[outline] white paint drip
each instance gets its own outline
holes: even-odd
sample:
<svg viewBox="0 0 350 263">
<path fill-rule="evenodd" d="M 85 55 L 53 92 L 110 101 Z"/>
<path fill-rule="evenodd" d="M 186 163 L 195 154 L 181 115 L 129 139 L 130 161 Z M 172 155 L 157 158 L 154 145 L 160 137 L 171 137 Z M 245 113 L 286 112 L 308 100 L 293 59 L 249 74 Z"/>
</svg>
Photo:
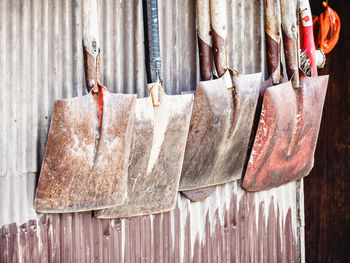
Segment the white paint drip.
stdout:
<svg viewBox="0 0 350 263">
<path fill-rule="evenodd" d="M 296 236 L 296 206 L 295 181 L 288 184 L 265 191 L 250 193 L 245 192 L 240 186 L 240 181 L 236 181 L 226 184 L 217 186 L 215 192 L 210 195 L 207 199 L 201 202 L 192 202 L 179 194 L 178 199 L 178 206 L 181 211 L 180 232 L 180 250 L 181 258 L 183 259 L 184 246 L 185 242 L 185 232 L 187 216 L 190 215 L 191 239 L 191 256 L 194 257 L 194 248 L 197 236 L 201 246 L 206 242 L 206 232 L 205 228 L 206 216 L 208 214 L 212 235 L 215 230 L 216 223 L 218 220 L 223 228 L 225 221 L 224 215 L 229 211 L 230 207 L 231 198 L 234 193 L 237 197 L 237 201 L 234 205 L 236 206 L 236 212 L 241 208 L 239 207 L 241 198 L 245 195 L 249 198 L 254 198 L 256 219 L 256 227 L 258 227 L 259 217 L 259 205 L 264 201 L 264 210 L 265 228 L 267 228 L 270 207 L 272 196 L 274 200 L 275 215 L 277 216 L 277 209 L 279 209 L 280 215 L 280 221 L 281 233 L 283 233 L 282 228 L 285 224 L 284 220 L 289 208 L 291 208 L 292 212 L 293 235 Z M 174 219 L 174 212 L 171 212 L 172 221 Z M 174 239 L 174 228 L 172 228 L 172 236 Z M 216 217 L 216 211 L 218 211 L 218 216 Z M 280 238 L 284 238 L 282 235 Z"/>
<path fill-rule="evenodd" d="M 184 255 L 185 231 L 186 221 L 188 213 L 188 207 L 190 202 L 188 199 L 184 198 L 178 193 L 178 205 L 180 212 L 181 210 L 180 217 L 180 223 L 179 221 L 180 227 L 180 255 L 181 261 L 179 262 L 183 262 Z M 193 230 L 191 233 L 192 236 L 193 232 Z M 174 213 L 174 211 L 171 212 Z"/>
<path fill-rule="evenodd" d="M 122 219 L 120 222 L 121 226 L 122 238 L 122 246 L 121 250 L 122 254 L 122 262 L 126 261 L 124 260 L 125 258 L 125 232 L 126 234 L 125 225 L 125 220 L 128 220 L 126 219 Z"/>
</svg>

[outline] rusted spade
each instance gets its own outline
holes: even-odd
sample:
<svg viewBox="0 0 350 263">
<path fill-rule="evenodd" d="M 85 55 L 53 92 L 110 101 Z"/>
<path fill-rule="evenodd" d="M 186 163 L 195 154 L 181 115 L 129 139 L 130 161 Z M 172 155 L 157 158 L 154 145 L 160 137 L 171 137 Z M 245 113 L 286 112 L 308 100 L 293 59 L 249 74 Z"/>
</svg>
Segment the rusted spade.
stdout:
<svg viewBox="0 0 350 263">
<path fill-rule="evenodd" d="M 128 190 L 128 200 L 123 204 L 113 208 L 95 211 L 95 216 L 99 218 L 113 218 L 128 217 L 151 214 L 169 211 L 175 208 L 176 200 L 184 155 L 190 120 L 193 101 L 193 94 L 181 95 L 166 95 L 160 80 L 161 65 L 159 41 L 158 8 L 157 0 L 147 0 L 147 25 L 149 44 L 149 70 L 150 74 L 149 78 L 152 83 L 147 86 L 152 99 L 153 105 L 154 122 L 153 143 L 151 140 L 150 148 L 143 144 L 143 140 L 149 141 L 150 134 L 139 134 L 134 141 L 134 152 L 131 159 L 131 166 L 129 167 Z M 144 162 L 144 156 L 140 156 L 144 167 L 137 166 L 139 159 L 139 155 L 134 153 L 142 153 L 143 149 L 147 149 L 149 159 L 147 165 Z M 141 118 L 136 117 L 136 119 L 141 121 Z"/>
<path fill-rule="evenodd" d="M 294 1 L 281 0 L 282 18 L 282 26 L 285 52 L 287 75 L 293 81 L 294 89 L 290 81 L 285 83 L 267 88 L 264 94 L 263 103 L 258 127 L 254 143 L 248 163 L 242 186 L 249 191 L 257 191 L 269 189 L 306 176 L 313 167 L 315 150 L 319 129 L 328 80 L 328 76 L 307 78 L 301 73 L 300 81 L 297 79 L 298 65 L 298 59 L 296 21 L 296 9 Z M 267 47 L 269 58 L 270 74 L 273 58 L 270 51 L 274 49 L 276 36 L 270 29 L 270 25 L 279 26 L 279 21 L 274 19 L 273 13 L 278 13 L 278 1 L 267 1 L 265 6 L 266 22 Z"/>
<path fill-rule="evenodd" d="M 198 45 L 199 55 L 200 77 L 201 81 L 207 81 L 212 79 L 213 75 L 213 62 L 212 45 L 212 41 L 210 19 L 210 0 L 197 0 L 196 3 L 197 25 Z M 214 192 L 216 188 L 216 185 L 198 189 L 183 191 L 181 192 L 184 196 L 192 201 L 201 201 L 207 198 L 210 194 Z"/>
<path fill-rule="evenodd" d="M 58 100 L 54 102 L 51 125 L 50 129 L 34 203 L 36 211 L 48 213 L 59 213 L 85 211 L 114 206 L 124 202 L 127 192 L 127 176 L 135 107 L 136 95 L 126 95 L 109 93 L 99 80 L 99 44 L 97 30 L 97 2 L 93 0 L 83 0 L 84 42 L 83 46 L 85 63 L 85 74 L 88 92 L 85 96 L 62 100 Z"/>
<path fill-rule="evenodd" d="M 256 106 L 261 85 L 262 73 L 245 75 L 229 69 L 227 53 L 227 27 L 226 0 L 210 0 L 210 14 L 213 51 L 215 64 L 219 79 L 199 82 L 196 89 L 189 133 L 187 141 L 186 149 L 180 184 L 180 190 L 193 201 L 198 201 L 207 197 L 213 191 L 204 188 L 232 181 L 241 178 L 255 112 Z M 206 6 L 201 1 L 197 6 Z M 200 49 L 204 56 L 209 52 L 205 53 Z M 204 19 L 198 18 L 199 23 Z"/>
</svg>

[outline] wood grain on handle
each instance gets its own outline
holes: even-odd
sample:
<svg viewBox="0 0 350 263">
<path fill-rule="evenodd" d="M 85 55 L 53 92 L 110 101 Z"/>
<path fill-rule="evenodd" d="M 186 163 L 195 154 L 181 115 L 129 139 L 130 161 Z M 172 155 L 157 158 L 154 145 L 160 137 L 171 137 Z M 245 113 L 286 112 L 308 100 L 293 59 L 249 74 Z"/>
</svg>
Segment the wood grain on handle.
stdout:
<svg viewBox="0 0 350 263">
<path fill-rule="evenodd" d="M 98 22 L 98 11 L 97 0 L 83 0 L 82 3 L 82 7 L 83 15 L 82 13 L 83 21 L 83 36 L 84 46 L 87 48 L 88 52 L 95 56 L 97 56 L 100 45 L 98 30 L 99 25 Z"/>
<path fill-rule="evenodd" d="M 287 75 L 289 80 L 292 80 L 293 86 L 294 88 L 298 88 L 300 86 L 299 81 L 299 62 L 298 55 L 299 57 L 298 46 L 298 31 L 296 15 L 296 4 L 294 0 L 280 0 L 281 10 L 282 27 L 284 50 L 286 65 Z"/>
<path fill-rule="evenodd" d="M 200 68 L 201 80 L 205 81 L 206 80 L 210 80 L 212 77 L 213 68 L 212 51 L 212 42 L 210 22 L 210 7 L 209 0 L 196 0 L 197 12 L 198 36 L 199 59 L 200 63 Z"/>
<path fill-rule="evenodd" d="M 227 11 L 226 0 L 210 0 L 210 11 L 212 34 L 213 48 L 213 52 L 216 69 L 219 76 L 220 77 L 225 73 L 228 68 L 227 43 Z"/>
<path fill-rule="evenodd" d="M 268 72 L 269 76 L 271 76 L 273 84 L 279 84 L 281 79 L 281 36 L 281 32 L 280 28 L 281 22 L 280 9 L 279 0 L 265 0 L 265 28 L 266 42 L 267 64 Z"/>
<path fill-rule="evenodd" d="M 99 80 L 100 68 L 100 55 L 99 57 L 100 49 L 100 45 L 98 33 L 98 26 L 99 28 L 98 19 L 98 9 L 97 0 L 82 0 L 83 36 L 83 45 L 84 63 L 85 73 L 86 87 L 89 93 L 94 87 L 97 87 L 97 81 Z M 95 92 L 99 91 L 95 88 Z"/>
</svg>

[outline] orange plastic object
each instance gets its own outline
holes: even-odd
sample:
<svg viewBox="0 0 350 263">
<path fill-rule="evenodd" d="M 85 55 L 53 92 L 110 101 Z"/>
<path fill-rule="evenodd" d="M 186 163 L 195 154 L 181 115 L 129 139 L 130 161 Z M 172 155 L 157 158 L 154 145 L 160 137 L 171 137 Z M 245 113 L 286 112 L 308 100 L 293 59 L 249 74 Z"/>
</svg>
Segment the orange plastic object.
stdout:
<svg viewBox="0 0 350 263">
<path fill-rule="evenodd" d="M 341 23 L 340 19 L 338 15 L 334 10 L 330 8 L 326 2 L 323 2 L 323 4 L 326 8 L 326 10 L 318 16 L 313 17 L 314 28 L 319 31 L 315 33 L 315 40 L 316 48 L 321 48 L 326 55 L 328 53 L 334 48 L 338 41 L 341 27 Z"/>
</svg>

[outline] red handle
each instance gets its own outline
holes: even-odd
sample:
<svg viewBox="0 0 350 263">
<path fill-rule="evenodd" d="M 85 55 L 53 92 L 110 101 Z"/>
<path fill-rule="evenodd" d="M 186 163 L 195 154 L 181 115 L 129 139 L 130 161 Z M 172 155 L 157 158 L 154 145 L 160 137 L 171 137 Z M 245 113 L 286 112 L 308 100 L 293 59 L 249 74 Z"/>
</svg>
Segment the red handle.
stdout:
<svg viewBox="0 0 350 263">
<path fill-rule="evenodd" d="M 308 56 L 310 59 L 310 64 L 312 68 L 312 76 L 316 76 L 318 75 L 317 71 L 317 67 L 315 49 L 315 44 L 313 30 L 313 25 L 311 11 L 310 5 L 308 1 L 309 0 L 301 0 L 299 3 L 299 10 L 301 18 L 303 35 L 303 41 L 301 49 L 306 51 Z"/>
</svg>

